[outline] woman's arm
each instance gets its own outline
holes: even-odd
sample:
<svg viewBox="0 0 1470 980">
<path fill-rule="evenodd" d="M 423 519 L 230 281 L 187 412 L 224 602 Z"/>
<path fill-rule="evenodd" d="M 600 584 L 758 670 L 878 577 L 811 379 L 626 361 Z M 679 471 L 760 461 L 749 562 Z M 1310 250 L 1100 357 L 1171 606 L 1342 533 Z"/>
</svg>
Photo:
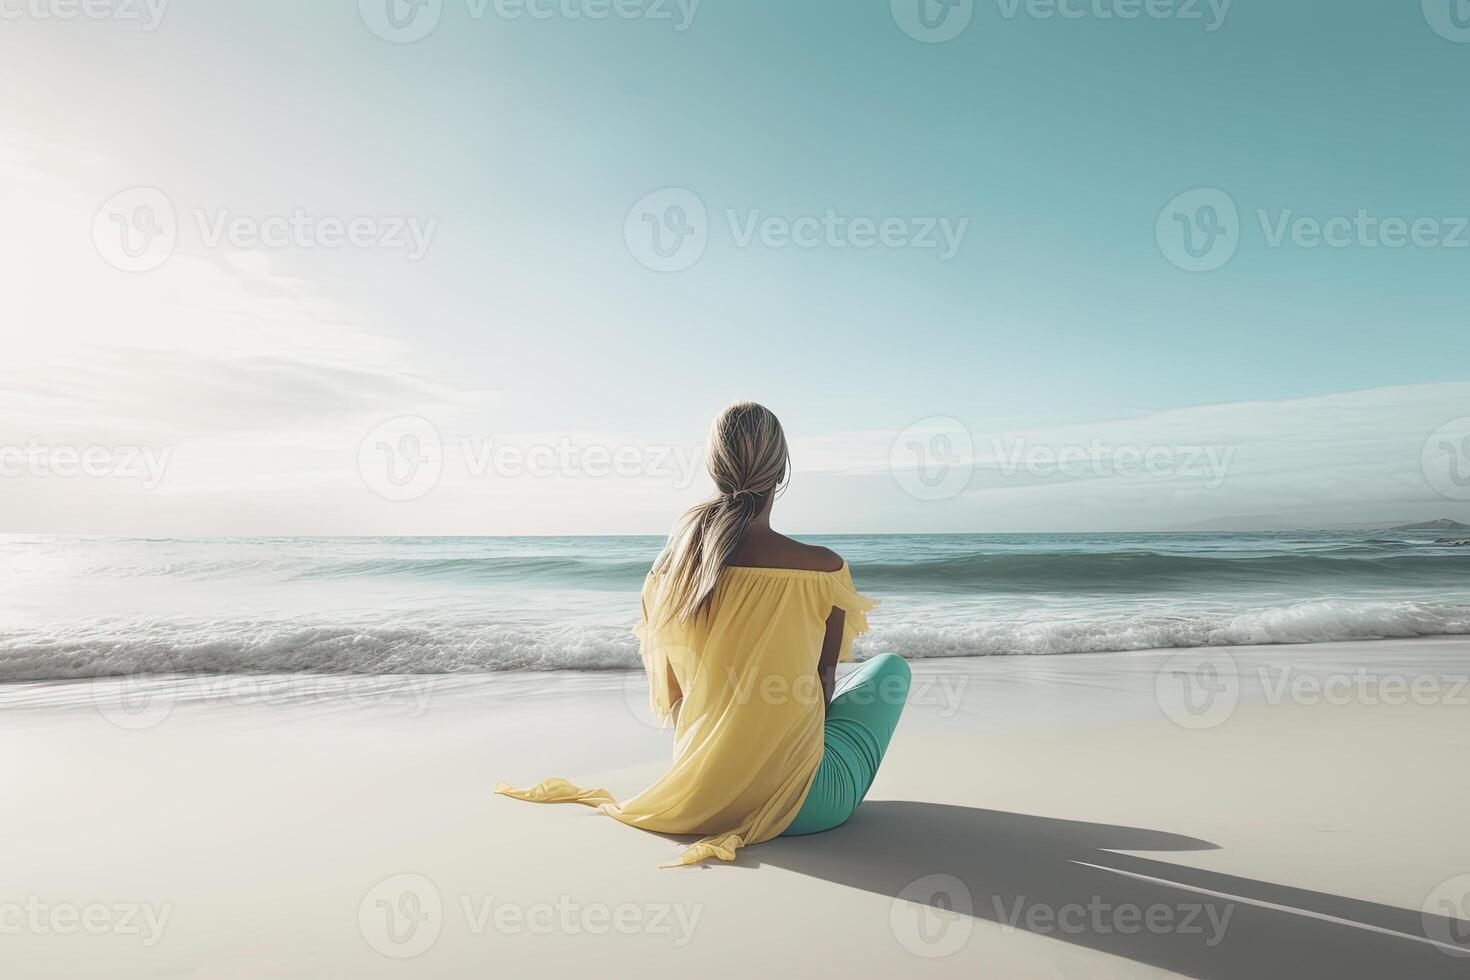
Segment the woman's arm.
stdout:
<svg viewBox="0 0 1470 980">
<path fill-rule="evenodd" d="M 818 666 L 818 673 L 824 696 L 824 706 L 830 705 L 835 690 L 835 669 L 842 642 L 845 618 L 844 610 L 834 606 L 826 622 L 826 629 Z"/>
</svg>

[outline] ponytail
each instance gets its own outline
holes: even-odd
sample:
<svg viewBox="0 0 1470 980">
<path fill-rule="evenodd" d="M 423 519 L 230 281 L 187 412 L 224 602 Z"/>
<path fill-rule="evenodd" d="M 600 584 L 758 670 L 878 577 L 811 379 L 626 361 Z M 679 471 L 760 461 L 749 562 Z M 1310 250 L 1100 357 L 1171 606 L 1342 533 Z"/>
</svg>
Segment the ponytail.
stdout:
<svg viewBox="0 0 1470 980">
<path fill-rule="evenodd" d="M 789 452 L 778 419 L 766 408 L 747 402 L 730 405 L 713 421 L 706 465 L 720 492 L 683 514 L 654 566 L 654 573 L 662 576 L 657 622 L 692 621 L 708 610 L 722 569 L 734 558 L 752 523 L 789 474 Z"/>
</svg>

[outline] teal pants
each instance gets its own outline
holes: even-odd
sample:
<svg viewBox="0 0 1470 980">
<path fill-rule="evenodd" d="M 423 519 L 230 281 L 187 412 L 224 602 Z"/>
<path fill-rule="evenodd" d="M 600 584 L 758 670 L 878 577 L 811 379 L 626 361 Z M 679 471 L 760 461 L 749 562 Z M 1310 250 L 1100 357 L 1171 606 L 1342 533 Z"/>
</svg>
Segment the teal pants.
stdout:
<svg viewBox="0 0 1470 980">
<path fill-rule="evenodd" d="M 896 654 L 884 653 L 865 662 L 840 682 L 826 714 L 823 756 L 807 798 L 783 836 L 803 835 L 825 831 L 841 825 L 851 816 L 871 786 L 905 704 L 909 689 L 910 671 L 906 662 Z"/>
</svg>

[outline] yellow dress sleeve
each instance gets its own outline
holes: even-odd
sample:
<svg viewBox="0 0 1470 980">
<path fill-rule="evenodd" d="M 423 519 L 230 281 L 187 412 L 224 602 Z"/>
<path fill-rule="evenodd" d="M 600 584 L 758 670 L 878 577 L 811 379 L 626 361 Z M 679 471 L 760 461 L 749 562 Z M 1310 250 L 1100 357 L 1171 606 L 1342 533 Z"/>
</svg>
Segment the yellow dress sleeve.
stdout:
<svg viewBox="0 0 1470 980">
<path fill-rule="evenodd" d="M 842 569 L 830 576 L 829 604 L 844 611 L 844 630 L 838 658 L 839 663 L 851 662 L 852 649 L 856 636 L 869 630 L 867 615 L 878 603 L 856 592 L 849 567 L 845 565 Z"/>
<path fill-rule="evenodd" d="M 660 630 L 653 625 L 651 605 L 657 601 L 657 585 L 651 574 L 643 587 L 641 619 L 632 632 L 638 637 L 640 656 L 649 682 L 649 708 L 653 717 L 665 726 L 671 721 L 675 706 L 683 697 L 665 645 L 660 639 Z"/>
</svg>

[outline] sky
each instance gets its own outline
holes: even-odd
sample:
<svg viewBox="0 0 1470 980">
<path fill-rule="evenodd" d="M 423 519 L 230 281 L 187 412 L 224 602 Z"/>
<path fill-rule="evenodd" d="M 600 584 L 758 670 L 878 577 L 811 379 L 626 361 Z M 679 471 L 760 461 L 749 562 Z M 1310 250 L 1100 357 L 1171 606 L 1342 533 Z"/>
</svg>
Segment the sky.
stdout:
<svg viewBox="0 0 1470 980">
<path fill-rule="evenodd" d="M 507 534 L 659 532 L 709 488 L 698 458 L 710 417 L 732 399 L 759 399 L 783 418 L 795 468 L 776 523 L 789 532 L 1126 530 L 1327 526 L 1470 516 L 1469 172 L 1470 12 L 1460 0 L 1391 4 L 1361 0 L 826 0 L 463 0 L 212 3 L 176 0 L 0 0 L 0 50 L 10 90 L 0 116 L 0 532 L 106 534 Z"/>
</svg>

